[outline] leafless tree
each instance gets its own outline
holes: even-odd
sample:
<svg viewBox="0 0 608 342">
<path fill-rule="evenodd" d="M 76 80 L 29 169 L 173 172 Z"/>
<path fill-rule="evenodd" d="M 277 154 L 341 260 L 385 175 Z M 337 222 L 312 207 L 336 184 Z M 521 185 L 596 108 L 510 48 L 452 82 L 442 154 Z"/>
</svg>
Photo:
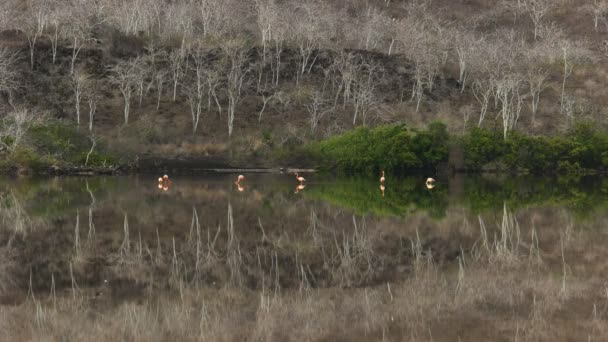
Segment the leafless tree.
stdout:
<svg viewBox="0 0 608 342">
<path fill-rule="evenodd" d="M 379 66 L 369 63 L 365 63 L 358 73 L 356 81 L 354 85 L 352 100 L 354 109 L 353 120 L 353 125 L 355 124 L 358 117 L 360 117 L 363 125 L 367 125 L 369 122 L 369 115 L 377 102 L 376 88 L 380 77 Z"/>
<path fill-rule="evenodd" d="M 12 107 L 12 102 L 13 92 L 18 88 L 19 84 L 18 80 L 19 78 L 19 73 L 16 67 L 16 63 L 18 60 L 18 53 L 10 50 L 6 48 L 0 48 L 0 93 L 5 93 L 8 97 L 8 102 Z"/>
<path fill-rule="evenodd" d="M 361 34 L 363 37 L 361 47 L 366 50 L 375 50 L 385 46 L 386 37 L 390 30 L 390 25 L 392 20 L 385 15 L 380 11 L 370 6 L 367 11 L 363 19 Z"/>
<path fill-rule="evenodd" d="M 273 34 L 280 15 L 278 6 L 275 0 L 254 0 L 255 7 L 257 14 L 257 23 L 260 33 L 263 52 L 263 59 L 266 60 L 268 46 L 273 39 Z"/>
<path fill-rule="evenodd" d="M 562 52 L 562 56 L 563 72 L 560 101 L 560 105 L 562 112 L 564 111 L 565 101 L 565 96 L 566 82 L 573 70 L 573 56 L 575 47 L 573 43 L 568 40 L 563 40 L 560 44 L 560 48 Z"/>
<path fill-rule="evenodd" d="M 30 51 L 30 66 L 32 70 L 34 69 L 35 55 L 35 48 L 38 40 L 42 35 L 48 20 L 49 2 L 48 0 L 40 0 L 30 3 L 31 7 L 24 11 L 23 12 L 23 17 L 19 21 L 20 26 L 27 38 Z"/>
<path fill-rule="evenodd" d="M 315 132 L 320 121 L 330 110 L 327 106 L 328 101 L 324 97 L 322 92 L 316 91 L 312 91 L 310 94 L 310 99 L 306 106 L 307 109 L 310 116 L 310 126 L 311 132 Z"/>
<path fill-rule="evenodd" d="M 459 71 L 459 84 L 461 87 L 461 92 L 464 92 L 469 76 L 472 71 L 471 69 L 472 59 L 478 58 L 477 54 L 482 47 L 481 44 L 483 38 L 476 37 L 474 33 L 466 31 L 464 28 L 455 28 L 451 35 L 454 46 L 455 53 L 458 61 Z"/>
<path fill-rule="evenodd" d="M 89 107 L 89 124 L 88 126 L 90 133 L 93 129 L 94 117 L 96 113 L 98 100 L 99 100 L 98 87 L 98 81 L 94 80 L 90 80 L 90 81 L 86 89 L 86 96 Z"/>
<path fill-rule="evenodd" d="M 514 129 L 519 119 L 522 107 L 523 99 L 521 90 L 522 90 L 524 84 L 522 78 L 516 74 L 509 75 L 506 75 L 496 83 L 495 92 L 495 97 L 500 105 L 499 115 L 502 119 L 503 123 L 503 131 L 504 137 L 506 140 L 508 132 Z"/>
<path fill-rule="evenodd" d="M 118 87 L 123 97 L 124 103 L 124 123 L 128 125 L 130 110 L 130 103 L 133 91 L 138 81 L 138 77 L 140 73 L 138 69 L 139 59 L 132 59 L 134 60 L 121 61 L 110 68 L 111 75 L 109 79 L 111 83 Z"/>
<path fill-rule="evenodd" d="M 555 6 L 556 0 L 526 0 L 525 4 L 528 14 L 532 20 L 534 27 L 534 39 L 536 40 L 538 36 L 538 32 L 540 27 L 543 23 L 545 17 L 549 12 Z"/>
<path fill-rule="evenodd" d="M 231 138 L 233 130 L 233 125 L 236 109 L 241 99 L 245 79 L 249 71 L 247 63 L 248 55 L 248 51 L 246 43 L 242 40 L 238 39 L 232 39 L 226 41 L 221 44 L 221 48 L 225 59 L 226 67 L 225 75 L 226 83 L 226 91 L 229 102 L 228 105 L 228 133 Z"/>
<path fill-rule="evenodd" d="M 161 99 L 163 92 L 163 87 L 165 83 L 166 78 L 168 77 L 167 72 L 165 69 L 160 69 L 155 72 L 154 76 L 154 80 L 155 86 L 157 93 L 157 104 L 156 108 L 157 112 L 160 108 L 160 105 Z"/>
<path fill-rule="evenodd" d="M 344 108 L 351 99 L 353 86 L 361 67 L 361 62 L 358 57 L 358 56 L 350 52 L 340 51 L 334 58 L 333 62 L 328 71 L 333 83 L 335 91 L 334 107 L 337 105 L 338 99 L 342 93 Z"/>
<path fill-rule="evenodd" d="M 72 89 L 74 93 L 75 104 L 76 116 L 77 125 L 80 126 L 80 107 L 83 93 L 88 89 L 90 78 L 85 72 L 81 71 L 76 73 L 71 76 L 71 83 Z"/>
<path fill-rule="evenodd" d="M 62 5 L 65 3 L 58 1 L 54 1 L 52 8 L 49 15 L 49 24 L 51 27 L 51 31 L 49 34 L 51 44 L 52 56 L 52 60 L 53 64 L 56 62 L 57 52 L 59 41 L 61 34 L 61 26 L 65 20 L 66 8 Z"/>
<path fill-rule="evenodd" d="M 207 110 L 210 111 L 211 107 L 212 98 L 217 108 L 219 117 L 222 113 L 222 107 L 219 100 L 218 95 L 218 91 L 223 84 L 224 80 L 222 77 L 220 70 L 216 67 L 211 67 L 206 70 L 205 79 L 207 83 Z"/>
<path fill-rule="evenodd" d="M 190 102 L 193 128 L 193 133 L 195 133 L 197 129 L 202 111 L 203 103 L 206 91 L 205 87 L 207 86 L 206 77 L 207 74 L 206 69 L 209 63 L 209 60 L 207 56 L 207 51 L 200 45 L 195 48 L 192 56 L 193 60 L 191 73 L 193 74 L 193 80 L 192 80 L 187 93 Z"/>
<path fill-rule="evenodd" d="M 95 134 L 91 134 L 89 135 L 89 139 L 91 142 L 91 147 L 88 153 L 87 153 L 84 165 L 86 167 L 88 164 L 90 157 L 94 151 L 95 148 L 99 139 L 100 138 L 94 135 Z"/>
<path fill-rule="evenodd" d="M 594 27 L 595 31 L 598 31 L 599 21 L 605 21 L 608 14 L 608 1 L 604 0 L 587 0 L 582 9 L 584 11 L 592 15 Z"/>
<path fill-rule="evenodd" d="M 285 95 L 283 91 L 278 91 L 269 95 L 268 95 L 263 92 L 262 95 L 263 103 L 262 108 L 259 113 L 258 116 L 258 122 L 261 122 L 262 118 L 262 116 L 266 108 L 269 103 L 284 103 L 285 101 L 284 99 Z"/>
<path fill-rule="evenodd" d="M 296 81 L 299 84 L 299 80 L 305 73 L 310 72 L 318 57 L 317 52 L 323 42 L 332 36 L 333 28 L 334 23 L 330 20 L 326 20 L 324 11 L 328 9 L 319 2 L 302 2 L 293 8 L 292 17 L 292 32 L 291 39 L 297 48 L 299 54 L 298 65 L 298 71 Z"/>
<path fill-rule="evenodd" d="M 186 53 L 184 49 L 180 49 L 178 50 L 174 50 L 170 52 L 169 57 L 169 64 L 173 86 L 173 101 L 176 102 L 177 90 L 178 86 L 181 79 L 184 75 L 185 70 L 184 69 L 185 65 Z"/>
<path fill-rule="evenodd" d="M 533 48 L 525 51 L 525 65 L 521 66 L 525 69 L 525 75 L 529 90 L 531 102 L 532 122 L 535 122 L 541 93 L 548 87 L 547 83 L 549 76 L 549 71 L 545 64 L 546 57 L 543 51 L 537 48 Z"/>
<path fill-rule="evenodd" d="M 226 0 L 222 1 L 212 0 L 195 0 L 198 4 L 198 18 L 200 21 L 202 28 L 202 33 L 204 37 L 210 36 L 219 37 L 225 36 L 231 33 L 240 26 L 239 20 L 241 12 L 243 8 L 243 3 L 237 0 Z"/>
<path fill-rule="evenodd" d="M 81 50 L 85 44 L 91 40 L 89 23 L 85 13 L 72 12 L 73 17 L 67 22 L 64 28 L 66 38 L 71 42 L 72 48 L 70 67 L 70 74 L 72 75 L 74 71 L 76 60 Z"/>
<path fill-rule="evenodd" d="M 492 79 L 487 78 L 479 78 L 474 81 L 472 87 L 472 91 L 475 97 L 480 104 L 480 114 L 478 122 L 478 126 L 480 126 L 485 118 L 490 102 L 490 100 L 494 92 Z"/>
<path fill-rule="evenodd" d="M 25 108 L 19 108 L 7 113 L 3 119 L 2 130 L 0 130 L 0 144 L 3 144 L 6 149 L 10 151 L 14 151 L 21 145 L 22 141 L 28 130 L 33 124 L 39 121 L 40 117 L 36 115 L 35 111 Z M 10 144 L 6 143 L 10 140 Z M 4 139 L 8 137 L 9 139 Z"/>
</svg>

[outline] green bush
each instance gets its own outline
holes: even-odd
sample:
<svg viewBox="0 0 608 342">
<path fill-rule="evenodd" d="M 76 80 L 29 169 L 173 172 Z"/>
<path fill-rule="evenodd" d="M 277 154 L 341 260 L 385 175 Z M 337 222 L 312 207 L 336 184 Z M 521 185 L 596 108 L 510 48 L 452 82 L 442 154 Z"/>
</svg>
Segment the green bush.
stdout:
<svg viewBox="0 0 608 342">
<path fill-rule="evenodd" d="M 465 155 L 465 168 L 471 171 L 480 171 L 490 163 L 501 164 L 511 171 L 527 172 L 540 174 L 547 173 L 587 173 L 599 171 L 605 171 L 608 164 L 608 133 L 602 132 L 590 124 L 583 123 L 575 126 L 565 135 L 553 137 L 541 136 L 529 136 L 516 132 L 511 132 L 506 140 L 502 138 L 500 132 L 475 127 L 462 138 L 462 142 Z"/>
<path fill-rule="evenodd" d="M 403 125 L 384 125 L 373 128 L 360 127 L 350 132 L 316 143 L 308 145 L 304 151 L 323 169 L 335 169 L 347 173 L 374 173 L 381 169 L 391 172 L 397 172 L 415 169 L 428 169 L 435 168 L 438 163 L 447 160 L 448 150 L 447 146 L 448 136 L 445 125 L 440 123 L 432 123 L 427 130 L 409 130 Z"/>
</svg>

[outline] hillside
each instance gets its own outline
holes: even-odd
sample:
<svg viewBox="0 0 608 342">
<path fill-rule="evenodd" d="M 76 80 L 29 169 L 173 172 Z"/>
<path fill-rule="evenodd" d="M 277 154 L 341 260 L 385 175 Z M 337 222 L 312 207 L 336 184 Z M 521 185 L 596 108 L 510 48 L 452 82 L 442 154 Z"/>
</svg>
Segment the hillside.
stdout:
<svg viewBox="0 0 608 342">
<path fill-rule="evenodd" d="M 357 126 L 395 123 L 419 128 L 437 120 L 445 122 L 453 135 L 477 126 L 536 135 L 559 135 L 578 121 L 590 121 L 602 129 L 606 124 L 605 107 L 608 95 L 602 86 L 608 78 L 604 37 L 608 27 L 608 5 L 603 1 L 550 0 L 458 1 L 356 1 L 205 0 L 191 1 L 138 0 L 125 4 L 110 0 L 9 0 L 0 5 L 0 81 L 3 149 L 7 154 L 15 151 L 17 142 L 27 147 L 35 137 L 14 138 L 34 121 L 57 121 L 76 128 L 80 135 L 94 136 L 120 163 L 150 165 L 165 159 L 189 165 L 273 165 L 286 153 L 310 141 L 331 137 Z"/>
</svg>

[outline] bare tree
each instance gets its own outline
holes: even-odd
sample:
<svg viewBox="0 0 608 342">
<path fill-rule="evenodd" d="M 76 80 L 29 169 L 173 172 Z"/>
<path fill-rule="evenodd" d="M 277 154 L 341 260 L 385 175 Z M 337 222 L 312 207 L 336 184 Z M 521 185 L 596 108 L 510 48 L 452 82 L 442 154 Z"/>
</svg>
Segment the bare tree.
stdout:
<svg viewBox="0 0 608 342">
<path fill-rule="evenodd" d="M 30 127 L 40 119 L 33 110 L 30 110 L 26 108 L 19 108 L 12 111 L 8 112 L 2 120 L 2 130 L 0 130 L 0 144 L 4 145 L 5 148 L 11 152 L 16 150 L 20 146 L 25 135 Z"/>
<path fill-rule="evenodd" d="M 110 68 L 111 75 L 110 76 L 110 82 L 118 87 L 123 97 L 124 103 L 124 123 L 128 125 L 130 110 L 130 103 L 133 91 L 138 81 L 139 72 L 138 67 L 139 62 L 137 58 L 129 61 L 122 61 L 118 63 Z"/>
<path fill-rule="evenodd" d="M 89 124 L 88 126 L 90 133 L 93 129 L 94 117 L 96 113 L 98 100 L 99 100 L 98 87 L 98 82 L 94 80 L 91 80 L 88 85 L 86 92 L 86 96 L 89 107 Z"/>
<path fill-rule="evenodd" d="M 83 93 L 87 90 L 90 80 L 89 76 L 85 72 L 81 71 L 76 73 L 71 76 L 71 85 L 74 92 L 75 103 L 76 117 L 77 125 L 80 126 L 80 106 Z"/>
<path fill-rule="evenodd" d="M 562 56 L 563 72 L 560 101 L 560 107 L 562 112 L 564 112 L 565 104 L 565 96 L 566 82 L 573 70 L 573 55 L 575 48 L 574 44 L 567 40 L 563 40 L 560 44 L 560 48 L 562 52 Z"/>
<path fill-rule="evenodd" d="M 298 65 L 298 70 L 296 82 L 299 83 L 299 79 L 307 72 L 310 72 L 318 57 L 317 52 L 321 45 L 332 33 L 334 23 L 330 20 L 325 20 L 324 16 L 327 9 L 318 2 L 301 2 L 293 9 L 292 18 L 292 41 L 297 46 L 297 50 L 299 54 Z"/>
<path fill-rule="evenodd" d="M 225 36 L 231 33 L 236 29 L 241 26 L 239 20 L 239 13 L 244 6 L 239 0 L 225 0 L 221 1 L 211 0 L 195 0 L 198 4 L 198 18 L 200 21 L 202 28 L 202 33 L 204 37 L 210 36 L 219 37 Z"/>
<path fill-rule="evenodd" d="M 76 60 L 83 46 L 92 39 L 90 33 L 91 28 L 85 13 L 74 12 L 73 15 L 64 27 L 64 32 L 65 36 L 71 43 L 72 47 L 72 51 L 70 63 L 70 74 L 72 75 L 74 71 Z"/>
<path fill-rule="evenodd" d="M 156 110 L 158 111 L 160 107 L 161 98 L 163 93 L 163 88 L 165 81 L 166 78 L 168 77 L 167 72 L 165 69 L 160 69 L 155 72 L 154 76 L 154 80 L 157 93 L 157 103 Z"/>
<path fill-rule="evenodd" d="M 342 93 L 344 108 L 351 99 L 354 82 L 355 82 L 361 67 L 361 62 L 358 57 L 358 56 L 350 52 L 340 51 L 334 58 L 332 65 L 329 67 L 328 71 L 335 89 L 334 107 L 337 105 L 338 99 Z"/>
<path fill-rule="evenodd" d="M 261 122 L 262 118 L 262 115 L 266 108 L 269 103 L 277 102 L 282 103 L 284 103 L 284 99 L 285 95 L 283 91 L 278 91 L 269 95 L 268 95 L 263 92 L 262 95 L 263 103 L 262 108 L 259 113 L 258 116 L 258 122 Z"/>
<path fill-rule="evenodd" d="M 519 75 L 515 74 L 506 75 L 497 82 L 495 89 L 495 97 L 500 105 L 499 115 L 502 119 L 503 123 L 503 131 L 504 137 L 506 140 L 508 132 L 515 128 L 521 113 L 523 98 L 521 95 L 521 90 L 523 86 L 523 81 Z"/>
<path fill-rule="evenodd" d="M 582 10 L 592 15 L 594 27 L 595 31 L 598 31 L 599 21 L 605 21 L 606 17 L 608 14 L 608 1 L 604 0 L 587 0 L 585 5 L 582 8 Z"/>
<path fill-rule="evenodd" d="M 35 48 L 38 40 L 42 35 L 48 19 L 49 2 L 46 0 L 31 2 L 31 7 L 23 12 L 24 17 L 19 20 L 21 28 L 27 38 L 30 51 L 30 66 L 32 70 L 34 69 L 35 55 Z"/>
<path fill-rule="evenodd" d="M 173 86 L 173 101 L 176 102 L 177 90 L 180 81 L 184 74 L 184 66 L 186 57 L 186 53 L 184 49 L 180 49 L 178 50 L 174 50 L 170 52 L 169 57 L 169 64 Z"/>
<path fill-rule="evenodd" d="M 226 88 L 227 96 L 229 101 L 228 106 L 228 133 L 230 138 L 232 136 L 235 113 L 237 107 L 241 99 L 243 85 L 244 85 L 246 77 L 249 71 L 247 64 L 248 55 L 247 57 L 248 50 L 244 41 L 237 39 L 232 39 L 226 41 L 221 44 L 221 48 L 225 59 L 226 65 L 225 77 L 226 81 Z"/>
<path fill-rule="evenodd" d="M 273 33 L 276 24 L 279 20 L 278 18 L 280 14 L 275 0 L 254 0 L 255 7 L 257 14 L 257 24 L 260 32 L 263 51 L 263 59 L 266 60 L 268 46 L 273 39 Z"/>
<path fill-rule="evenodd" d="M 472 72 L 471 67 L 472 59 L 477 58 L 476 54 L 478 54 L 481 47 L 482 38 L 477 38 L 473 33 L 469 32 L 462 28 L 455 28 L 451 35 L 454 48 L 458 60 L 459 72 L 459 84 L 461 88 L 461 92 L 464 92 L 470 73 Z"/>
<path fill-rule="evenodd" d="M 222 112 L 222 107 L 219 100 L 218 95 L 218 90 L 222 85 L 224 80 L 223 79 L 220 70 L 217 69 L 217 67 L 207 68 L 206 72 L 205 79 L 207 83 L 207 95 L 208 101 L 207 110 L 210 111 L 211 107 L 211 100 L 213 99 L 218 111 L 218 116 L 221 116 Z"/>
<path fill-rule="evenodd" d="M 306 105 L 306 107 L 310 116 L 310 126 L 311 132 L 315 132 L 320 121 L 326 114 L 330 112 L 329 108 L 326 107 L 328 101 L 324 98 L 323 93 L 316 91 L 312 91 L 309 96 L 310 98 L 309 102 Z"/>
<path fill-rule="evenodd" d="M 95 134 L 91 134 L 89 135 L 89 139 L 91 142 L 91 147 L 88 153 L 87 153 L 84 165 L 86 167 L 88 164 L 90 157 L 94 151 L 95 148 L 99 139 L 100 138 L 94 135 Z"/>
<path fill-rule="evenodd" d="M 192 66 L 193 78 L 188 88 L 187 95 L 189 99 L 191 110 L 193 129 L 193 133 L 195 133 L 197 129 L 202 111 L 203 104 L 207 82 L 206 81 L 206 66 L 210 63 L 207 57 L 207 53 L 200 44 L 194 51 L 192 57 L 194 61 Z"/>
<path fill-rule="evenodd" d="M 52 9 L 49 15 L 49 23 L 51 27 L 51 33 L 49 34 L 50 38 L 52 55 L 52 60 L 53 64 L 56 62 L 57 52 L 59 41 L 61 34 L 61 25 L 63 24 L 66 8 L 60 5 L 64 4 L 59 1 L 54 1 Z"/>
<path fill-rule="evenodd" d="M 363 37 L 361 47 L 367 50 L 379 49 L 381 46 L 385 46 L 386 37 L 390 30 L 391 19 L 387 17 L 380 11 L 370 6 L 367 11 L 363 19 L 361 34 Z"/>
<path fill-rule="evenodd" d="M 353 125 L 355 124 L 358 117 L 360 117 L 363 125 L 367 125 L 369 121 L 369 115 L 372 109 L 377 102 L 377 98 L 375 90 L 380 76 L 379 67 L 370 63 L 365 63 L 357 75 L 357 79 L 354 85 L 354 88 L 352 100 L 354 109 L 353 120 Z"/>
<path fill-rule="evenodd" d="M 535 122 L 541 93 L 546 89 L 549 72 L 542 60 L 545 57 L 537 51 L 539 50 L 533 49 L 527 51 L 525 55 L 526 60 L 525 71 L 525 75 L 529 90 L 531 101 L 532 122 Z"/>
<path fill-rule="evenodd" d="M 19 84 L 18 80 L 19 76 L 18 70 L 15 65 L 18 60 L 18 53 L 11 51 L 6 48 L 0 48 L 0 93 L 4 93 L 7 94 L 9 103 L 12 107 L 12 100 L 13 92 L 18 88 Z"/>
<path fill-rule="evenodd" d="M 490 102 L 490 100 L 494 92 L 493 83 L 490 79 L 486 78 L 479 78 L 474 81 L 472 86 L 472 90 L 473 94 L 481 106 L 480 110 L 480 114 L 478 122 L 478 126 L 480 126 L 485 118 Z"/>
<path fill-rule="evenodd" d="M 557 0 L 526 0 L 526 9 L 534 25 L 534 39 L 536 40 L 538 36 L 540 26 L 542 25 L 545 17 L 548 13 L 554 6 Z"/>
</svg>

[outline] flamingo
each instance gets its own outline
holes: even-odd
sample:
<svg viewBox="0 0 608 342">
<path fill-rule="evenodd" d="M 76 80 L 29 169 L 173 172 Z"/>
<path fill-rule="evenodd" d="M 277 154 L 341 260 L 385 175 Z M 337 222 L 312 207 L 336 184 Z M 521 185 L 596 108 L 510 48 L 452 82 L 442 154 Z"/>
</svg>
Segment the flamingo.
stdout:
<svg viewBox="0 0 608 342">
<path fill-rule="evenodd" d="M 296 179 L 301 183 L 302 183 L 307 180 L 303 177 L 299 176 L 299 175 L 296 171 L 295 175 Z"/>
<path fill-rule="evenodd" d="M 434 179 L 430 177 L 428 179 L 427 177 L 426 184 L 425 182 L 427 189 L 433 189 L 435 186 L 435 179 Z"/>
<path fill-rule="evenodd" d="M 380 183 L 384 184 L 385 180 L 385 176 L 384 171 L 381 171 Z"/>
<path fill-rule="evenodd" d="M 165 181 L 169 179 L 169 177 L 166 173 L 162 178 L 164 179 L 162 180 L 166 180 Z"/>
<path fill-rule="evenodd" d="M 245 180 L 245 176 L 243 175 L 238 175 L 236 183 L 239 184 L 237 183 L 241 183 L 240 182 Z"/>
<path fill-rule="evenodd" d="M 243 192 L 245 189 L 244 185 L 243 187 L 239 182 L 234 183 L 237 185 L 237 189 L 239 192 Z"/>
<path fill-rule="evenodd" d="M 301 184 L 297 186 L 295 192 L 293 193 L 297 193 L 296 194 L 303 190 L 306 186 L 303 184 Z"/>
<path fill-rule="evenodd" d="M 159 177 L 158 180 L 159 183 L 162 183 L 163 182 L 163 178 L 161 177 Z"/>
</svg>

